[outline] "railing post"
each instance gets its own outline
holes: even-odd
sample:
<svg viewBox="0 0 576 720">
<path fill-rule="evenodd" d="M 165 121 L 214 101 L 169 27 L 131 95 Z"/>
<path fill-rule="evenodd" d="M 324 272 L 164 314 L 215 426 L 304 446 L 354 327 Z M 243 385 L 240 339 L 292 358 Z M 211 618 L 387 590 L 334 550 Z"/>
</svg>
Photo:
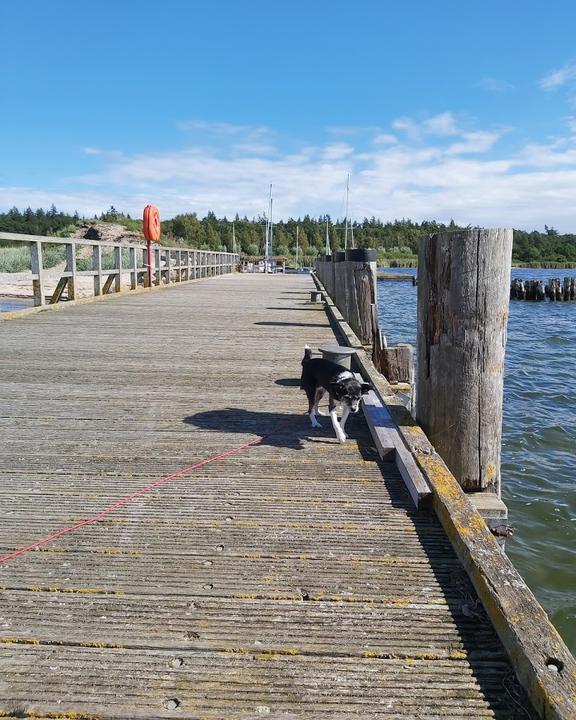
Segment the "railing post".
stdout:
<svg viewBox="0 0 576 720">
<path fill-rule="evenodd" d="M 166 249 L 165 252 L 166 274 L 166 283 L 169 284 L 171 283 L 171 254 L 172 254 L 170 249 Z"/>
<path fill-rule="evenodd" d="M 500 464 L 504 363 L 509 297 L 512 239 L 512 230 L 492 230 L 477 229 L 459 232 L 434 234 L 423 238 L 420 246 L 418 266 L 418 309 L 416 418 L 441 456 L 464 489 L 469 492 L 489 492 L 500 496 Z"/>
<path fill-rule="evenodd" d="M 161 252 L 159 248 L 154 248 L 155 269 L 154 274 L 154 283 L 157 287 L 161 285 Z"/>
<path fill-rule="evenodd" d="M 93 245 L 92 255 L 93 259 L 93 270 L 95 273 L 93 280 L 94 280 L 94 295 L 97 296 L 101 295 L 102 289 L 102 249 L 100 243 Z"/>
<path fill-rule="evenodd" d="M 42 246 L 41 241 L 30 242 L 31 264 L 31 270 L 34 277 L 32 281 L 33 286 L 34 304 L 36 306 L 40 306 L 45 305 L 45 299 L 43 273 L 43 269 Z"/>
<path fill-rule="evenodd" d="M 136 249 L 133 247 L 129 247 L 129 264 L 131 269 L 130 272 L 130 286 L 131 290 L 136 289 L 138 285 L 137 270 L 137 266 Z"/>
<path fill-rule="evenodd" d="M 76 260 L 75 243 L 67 243 L 65 247 L 66 249 L 66 272 L 72 274 L 67 280 L 68 296 L 68 300 L 75 300 L 76 282 Z"/>
<path fill-rule="evenodd" d="M 121 292 L 122 268 L 122 250 L 121 246 L 114 246 L 114 268 L 117 273 L 114 280 L 115 288 L 115 292 Z"/>
</svg>

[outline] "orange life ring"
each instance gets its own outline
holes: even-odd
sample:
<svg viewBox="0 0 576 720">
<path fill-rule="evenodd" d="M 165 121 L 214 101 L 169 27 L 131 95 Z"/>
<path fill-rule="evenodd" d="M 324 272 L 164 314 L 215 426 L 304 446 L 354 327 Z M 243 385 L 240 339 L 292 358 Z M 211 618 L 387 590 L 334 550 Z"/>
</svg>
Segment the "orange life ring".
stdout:
<svg viewBox="0 0 576 720">
<path fill-rule="evenodd" d="M 144 208 L 143 215 L 143 231 L 146 239 L 150 241 L 156 242 L 160 239 L 161 231 L 160 215 L 157 207 L 153 205 L 148 205 Z"/>
</svg>

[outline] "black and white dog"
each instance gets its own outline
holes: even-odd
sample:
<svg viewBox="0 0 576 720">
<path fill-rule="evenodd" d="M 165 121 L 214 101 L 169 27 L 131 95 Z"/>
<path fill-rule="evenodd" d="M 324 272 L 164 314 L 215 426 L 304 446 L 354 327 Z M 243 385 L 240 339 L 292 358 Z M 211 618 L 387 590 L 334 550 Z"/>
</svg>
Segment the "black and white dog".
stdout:
<svg viewBox="0 0 576 720">
<path fill-rule="evenodd" d="M 371 384 L 358 382 L 351 371 L 331 361 L 321 358 L 311 358 L 312 350 L 306 345 L 302 362 L 302 372 L 300 388 L 306 391 L 309 403 L 308 413 L 311 421 L 312 427 L 317 428 L 321 426 L 317 419 L 317 415 L 323 415 L 318 408 L 319 403 L 325 393 L 329 392 L 329 413 L 337 439 L 342 443 L 346 441 L 345 425 L 350 412 L 357 413 L 362 395 L 372 389 Z M 342 415 L 339 423 L 336 413 L 337 402 L 342 404 Z"/>
</svg>

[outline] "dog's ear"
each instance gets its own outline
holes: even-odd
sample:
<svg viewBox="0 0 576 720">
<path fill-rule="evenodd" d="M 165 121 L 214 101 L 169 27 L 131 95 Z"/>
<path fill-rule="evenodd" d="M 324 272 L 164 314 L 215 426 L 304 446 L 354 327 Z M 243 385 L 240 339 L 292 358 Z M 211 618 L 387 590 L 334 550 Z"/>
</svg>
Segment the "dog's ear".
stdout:
<svg viewBox="0 0 576 720">
<path fill-rule="evenodd" d="M 371 390 L 373 389 L 372 385 L 368 383 L 361 383 L 361 393 L 362 395 L 366 394 Z"/>
</svg>

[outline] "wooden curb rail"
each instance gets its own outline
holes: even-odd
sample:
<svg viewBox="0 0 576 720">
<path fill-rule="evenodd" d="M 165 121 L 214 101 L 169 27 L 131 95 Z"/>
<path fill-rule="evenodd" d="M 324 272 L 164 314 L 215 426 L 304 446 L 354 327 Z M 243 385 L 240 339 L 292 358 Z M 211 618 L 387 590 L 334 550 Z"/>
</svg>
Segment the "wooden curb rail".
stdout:
<svg viewBox="0 0 576 720">
<path fill-rule="evenodd" d="M 416 507 L 421 507 L 430 500 L 432 491 L 416 465 L 414 459 L 402 440 L 398 428 L 386 406 L 374 391 L 370 391 L 362 399 L 362 406 L 365 417 L 381 459 L 395 462 L 400 473 Z M 361 378 L 360 373 L 356 373 Z"/>
<path fill-rule="evenodd" d="M 355 358 L 361 376 L 373 385 L 375 394 L 396 425 L 398 434 L 432 492 L 431 499 L 432 505 L 463 566 L 466 570 L 487 613 L 507 652 L 517 676 L 527 693 L 535 709 L 543 720 L 574 720 L 576 716 L 576 661 L 519 573 L 500 547 L 488 527 L 420 427 L 396 397 L 385 378 L 377 372 L 368 354 L 330 298 L 321 282 L 314 273 L 313 278 L 317 287 L 325 293 L 326 310 L 341 339 L 356 350 Z"/>
</svg>

